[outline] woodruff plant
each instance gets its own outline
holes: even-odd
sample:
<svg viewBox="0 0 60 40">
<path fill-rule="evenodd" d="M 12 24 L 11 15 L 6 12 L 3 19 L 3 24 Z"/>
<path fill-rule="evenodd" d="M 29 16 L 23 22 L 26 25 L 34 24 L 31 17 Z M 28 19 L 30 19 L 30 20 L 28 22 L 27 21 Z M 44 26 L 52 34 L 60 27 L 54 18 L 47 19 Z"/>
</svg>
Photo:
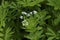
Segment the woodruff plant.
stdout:
<svg viewBox="0 0 60 40">
<path fill-rule="evenodd" d="M 1 0 L 0 7 L 0 40 L 60 40 L 60 24 L 59 26 L 60 22 L 60 0 Z"/>
</svg>

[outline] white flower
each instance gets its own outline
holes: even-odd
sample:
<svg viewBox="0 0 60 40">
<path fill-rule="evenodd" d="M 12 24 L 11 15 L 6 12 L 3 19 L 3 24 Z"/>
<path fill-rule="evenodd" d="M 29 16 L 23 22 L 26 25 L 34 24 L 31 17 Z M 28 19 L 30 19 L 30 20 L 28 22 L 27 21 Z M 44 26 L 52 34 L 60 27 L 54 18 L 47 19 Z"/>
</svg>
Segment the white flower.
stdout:
<svg viewBox="0 0 60 40">
<path fill-rule="evenodd" d="M 26 15 L 28 13 L 25 12 L 23 12 L 21 13 Z"/>
<path fill-rule="evenodd" d="M 36 14 L 38 12 L 34 10 L 33 13 Z"/>
<path fill-rule="evenodd" d="M 12 38 L 11 40 L 13 40 Z"/>
<path fill-rule="evenodd" d="M 25 15 L 28 17 L 31 15 L 29 14 Z"/>
<path fill-rule="evenodd" d="M 57 32 L 60 33 L 60 30 Z"/>
<path fill-rule="evenodd" d="M 33 12 L 30 12 L 30 14 L 33 14 Z"/>
<path fill-rule="evenodd" d="M 24 26 L 28 25 L 28 21 L 27 20 L 23 20 L 25 21 L 22 21 L 22 25 Z"/>
<path fill-rule="evenodd" d="M 20 16 L 20 19 L 23 19 L 23 16 Z"/>
</svg>

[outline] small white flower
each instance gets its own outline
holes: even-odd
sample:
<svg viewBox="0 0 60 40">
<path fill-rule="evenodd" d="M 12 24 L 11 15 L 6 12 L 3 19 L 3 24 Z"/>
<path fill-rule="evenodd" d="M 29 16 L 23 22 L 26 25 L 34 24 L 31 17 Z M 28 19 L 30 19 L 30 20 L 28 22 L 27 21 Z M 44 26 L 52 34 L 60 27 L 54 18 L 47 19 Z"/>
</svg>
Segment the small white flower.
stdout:
<svg viewBox="0 0 60 40">
<path fill-rule="evenodd" d="M 34 10 L 33 13 L 36 14 L 38 12 Z"/>
<path fill-rule="evenodd" d="M 60 33 L 60 30 L 57 32 Z"/>
<path fill-rule="evenodd" d="M 23 12 L 21 13 L 26 15 L 28 13 L 25 12 Z"/>
<path fill-rule="evenodd" d="M 30 12 L 30 14 L 33 14 L 33 12 Z"/>
<path fill-rule="evenodd" d="M 22 21 L 22 25 L 24 26 L 29 24 L 28 23 L 27 20 L 23 20 L 25 21 Z"/>
<path fill-rule="evenodd" d="M 12 38 L 11 40 L 13 40 Z"/>
<path fill-rule="evenodd" d="M 20 19 L 23 19 L 23 16 L 20 16 Z"/>
<path fill-rule="evenodd" d="M 28 17 L 31 15 L 29 14 L 25 15 Z"/>
</svg>

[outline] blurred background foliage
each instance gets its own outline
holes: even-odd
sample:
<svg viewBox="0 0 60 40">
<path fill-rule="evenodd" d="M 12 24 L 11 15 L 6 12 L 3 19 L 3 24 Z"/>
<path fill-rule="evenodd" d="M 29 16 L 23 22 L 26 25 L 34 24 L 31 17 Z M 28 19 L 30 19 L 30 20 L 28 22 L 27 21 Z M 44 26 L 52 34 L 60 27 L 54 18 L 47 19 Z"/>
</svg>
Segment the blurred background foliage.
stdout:
<svg viewBox="0 0 60 40">
<path fill-rule="evenodd" d="M 60 0 L 0 0 L 0 40 L 60 40 Z M 23 14 L 22 13 L 22 12 L 26 12 L 27 14 L 25 15 Z M 20 18 L 20 16 L 23 16 L 23 19 Z M 29 14 L 31 12 L 33 13 L 31 14 Z M 28 13 L 29 15 L 27 17 L 27 15 Z M 26 24 L 27 23 L 29 24 Z"/>
</svg>

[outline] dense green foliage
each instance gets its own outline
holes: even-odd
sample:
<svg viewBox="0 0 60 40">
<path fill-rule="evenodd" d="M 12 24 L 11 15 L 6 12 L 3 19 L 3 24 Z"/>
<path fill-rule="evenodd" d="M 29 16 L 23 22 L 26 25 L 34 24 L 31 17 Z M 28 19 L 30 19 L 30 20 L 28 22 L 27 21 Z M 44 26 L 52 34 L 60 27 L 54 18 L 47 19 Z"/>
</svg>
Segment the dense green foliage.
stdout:
<svg viewBox="0 0 60 40">
<path fill-rule="evenodd" d="M 0 40 L 60 40 L 60 0 L 0 0 Z"/>
</svg>

